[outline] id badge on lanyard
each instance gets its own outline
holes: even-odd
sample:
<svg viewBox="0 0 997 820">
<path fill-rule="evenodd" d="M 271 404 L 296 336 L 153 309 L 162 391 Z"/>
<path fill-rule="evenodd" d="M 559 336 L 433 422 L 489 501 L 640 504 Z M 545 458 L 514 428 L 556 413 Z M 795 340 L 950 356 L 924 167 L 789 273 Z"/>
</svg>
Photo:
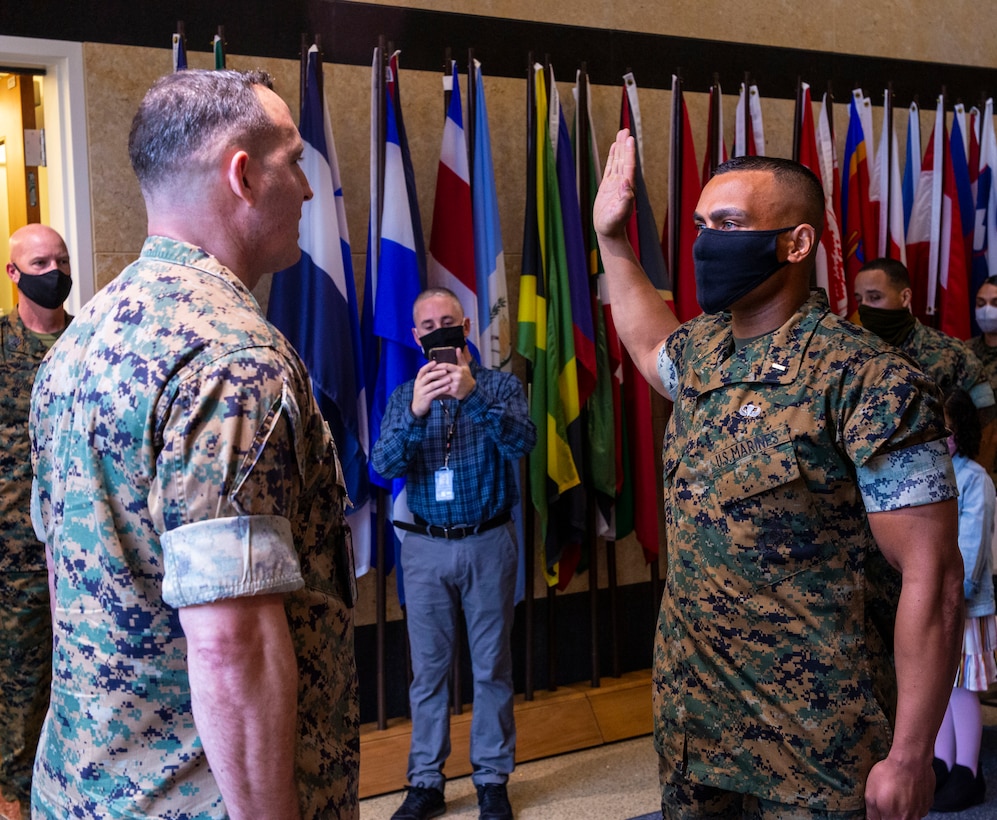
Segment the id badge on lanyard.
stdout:
<svg viewBox="0 0 997 820">
<path fill-rule="evenodd" d="M 450 421 L 450 411 L 445 402 L 441 402 L 445 418 L 450 422 L 446 433 L 444 465 L 435 471 L 435 498 L 436 502 L 453 501 L 454 497 L 453 471 L 448 465 L 453 440 L 460 411 L 459 403 L 454 413 L 452 421 Z"/>
</svg>

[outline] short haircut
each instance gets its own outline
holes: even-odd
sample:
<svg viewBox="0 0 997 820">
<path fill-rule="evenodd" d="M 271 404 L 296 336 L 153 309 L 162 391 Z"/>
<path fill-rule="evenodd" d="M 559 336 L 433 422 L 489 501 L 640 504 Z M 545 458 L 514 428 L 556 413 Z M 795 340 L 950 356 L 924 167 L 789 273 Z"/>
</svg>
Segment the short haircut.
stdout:
<svg viewBox="0 0 997 820">
<path fill-rule="evenodd" d="M 981 284 L 980 287 L 984 285 L 988 285 L 997 286 L 997 275 L 987 277 Z"/>
<path fill-rule="evenodd" d="M 978 412 L 969 393 L 961 388 L 955 388 L 946 394 L 944 405 L 945 412 L 950 422 L 958 452 L 970 459 L 975 458 L 979 452 L 982 433 Z"/>
<path fill-rule="evenodd" d="M 445 287 L 440 286 L 438 287 L 429 287 L 418 294 L 413 304 L 413 321 L 416 306 L 423 301 L 430 298 L 440 296 L 447 297 L 453 300 L 460 312 L 462 319 L 465 318 L 462 304 L 456 294 L 451 290 Z"/>
<path fill-rule="evenodd" d="M 825 197 L 822 184 L 813 172 L 799 163 L 785 158 L 757 156 L 742 156 L 728 160 L 717 167 L 715 175 L 741 171 L 760 171 L 772 174 L 780 184 L 797 195 L 803 208 L 803 221 L 815 227 L 817 241 L 822 234 L 825 216 Z"/>
<path fill-rule="evenodd" d="M 129 157 L 144 195 L 172 183 L 182 182 L 187 172 L 210 160 L 213 153 L 240 141 L 248 147 L 263 148 L 277 133 L 277 127 L 264 108 L 254 88 L 261 85 L 272 90 L 272 77 L 264 71 L 239 72 L 228 70 L 184 70 L 163 76 L 147 92 L 133 120 L 129 136 Z"/>
<path fill-rule="evenodd" d="M 881 270 L 886 276 L 889 282 L 899 290 L 912 287 L 908 270 L 905 265 L 898 260 L 887 258 L 877 258 L 866 263 L 860 268 L 858 272 L 862 272 L 870 270 Z"/>
</svg>

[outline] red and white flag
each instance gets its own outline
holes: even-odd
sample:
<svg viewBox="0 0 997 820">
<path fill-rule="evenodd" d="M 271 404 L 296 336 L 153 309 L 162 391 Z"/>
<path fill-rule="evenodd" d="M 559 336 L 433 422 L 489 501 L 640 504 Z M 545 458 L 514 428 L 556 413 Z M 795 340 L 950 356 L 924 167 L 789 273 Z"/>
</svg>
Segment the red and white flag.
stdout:
<svg viewBox="0 0 997 820">
<path fill-rule="evenodd" d="M 826 291 L 832 312 L 844 317 L 847 312 L 848 297 L 845 281 L 840 231 L 834 209 L 833 191 L 833 181 L 836 170 L 834 163 L 828 163 L 828 172 L 832 181 L 832 185 L 825 184 L 822 158 L 818 147 L 817 130 L 813 116 L 810 86 L 802 82 L 799 161 L 813 172 L 821 180 L 825 195 L 825 216 L 822 234 L 816 257 L 817 285 Z"/>
<path fill-rule="evenodd" d="M 906 246 L 904 226 L 903 201 L 898 153 L 898 144 L 893 116 L 892 95 L 890 90 L 885 90 L 884 94 L 883 123 L 879 147 L 876 156 L 876 170 L 880 195 L 879 226 L 877 252 L 878 256 L 898 260 L 906 265 Z"/>
<path fill-rule="evenodd" d="M 934 128 L 926 149 L 908 231 L 908 265 L 914 293 L 914 313 L 923 321 L 957 338 L 968 338 L 970 330 L 969 319 L 968 279 L 958 198 L 949 150 L 943 97 L 939 95 Z"/>
<path fill-rule="evenodd" d="M 451 61 L 451 76 L 445 79 L 444 88 L 451 93 L 443 134 L 437 180 L 427 270 L 428 285 L 449 288 L 458 296 L 466 316 L 472 318 L 469 341 L 480 350 L 479 328 L 476 319 L 478 314 L 471 193 L 467 145 L 463 126 L 461 100 L 456 61 Z"/>
</svg>

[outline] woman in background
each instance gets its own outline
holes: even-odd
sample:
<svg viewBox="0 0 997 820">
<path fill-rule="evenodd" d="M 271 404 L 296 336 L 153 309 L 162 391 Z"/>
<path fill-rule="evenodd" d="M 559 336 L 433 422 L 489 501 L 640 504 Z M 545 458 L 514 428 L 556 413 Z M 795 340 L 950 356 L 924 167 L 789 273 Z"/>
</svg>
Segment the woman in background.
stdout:
<svg viewBox="0 0 997 820">
<path fill-rule="evenodd" d="M 932 810 L 937 811 L 959 811 L 984 801 L 985 789 L 979 758 L 982 735 L 982 711 L 977 692 L 985 692 L 997 678 L 997 623 L 992 572 L 991 542 L 993 537 L 995 505 L 995 486 L 987 471 L 974 460 L 979 451 L 981 431 L 976 410 L 968 393 L 957 388 L 948 394 L 944 405 L 945 421 L 952 434 L 948 442 L 959 491 L 959 545 L 965 568 L 966 621 L 961 659 L 950 701 L 935 743 L 936 794 Z"/>
</svg>

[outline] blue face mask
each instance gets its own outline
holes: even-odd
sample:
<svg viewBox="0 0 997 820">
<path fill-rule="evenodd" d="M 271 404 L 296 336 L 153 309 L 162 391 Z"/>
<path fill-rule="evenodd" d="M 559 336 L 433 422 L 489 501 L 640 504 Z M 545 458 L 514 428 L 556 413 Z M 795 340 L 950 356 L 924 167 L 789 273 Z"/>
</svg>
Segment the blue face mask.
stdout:
<svg viewBox="0 0 997 820">
<path fill-rule="evenodd" d="M 726 231 L 702 228 L 693 246 L 697 299 L 703 311 L 710 314 L 722 312 L 789 263 L 779 260 L 777 254 L 777 236 L 793 229 L 797 226 L 770 230 L 738 230 Z"/>
</svg>

